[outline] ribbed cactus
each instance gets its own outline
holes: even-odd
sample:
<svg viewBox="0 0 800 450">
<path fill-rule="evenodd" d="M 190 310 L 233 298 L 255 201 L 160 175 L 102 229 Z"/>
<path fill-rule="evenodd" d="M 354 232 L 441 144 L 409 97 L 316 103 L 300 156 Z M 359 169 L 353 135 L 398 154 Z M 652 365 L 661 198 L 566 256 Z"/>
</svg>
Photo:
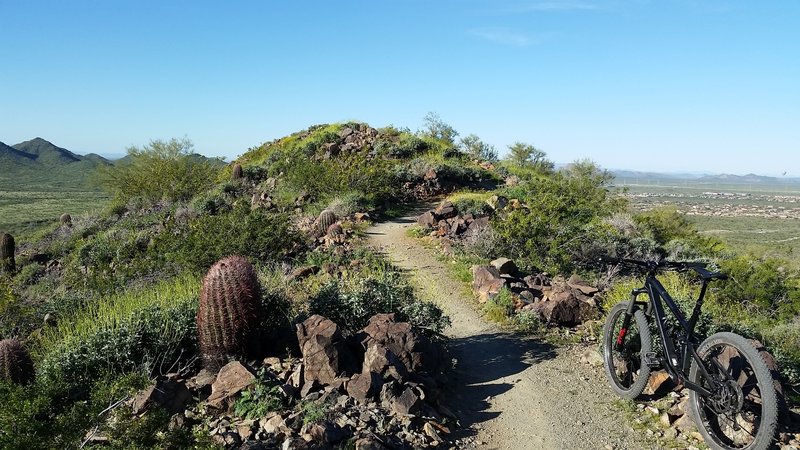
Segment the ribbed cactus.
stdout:
<svg viewBox="0 0 800 450">
<path fill-rule="evenodd" d="M 205 366 L 211 370 L 218 369 L 229 357 L 242 354 L 260 321 L 261 315 L 261 308 L 258 278 L 252 266 L 245 258 L 238 256 L 229 256 L 215 263 L 209 270 L 203 280 L 197 317 L 197 327 L 201 354 Z"/>
<path fill-rule="evenodd" d="M 28 352 L 22 344 L 15 339 L 6 339 L 0 341 L 0 379 L 7 382 L 18 384 L 26 384 L 32 381 L 35 376 L 35 372 L 32 360 Z"/>
<path fill-rule="evenodd" d="M 334 212 L 329 210 L 323 210 L 318 217 L 316 223 L 317 232 L 321 235 L 326 234 L 328 229 L 338 220 Z"/>
<path fill-rule="evenodd" d="M 333 223 L 327 230 L 327 235 L 330 237 L 336 237 L 344 235 L 344 231 L 341 225 L 337 223 Z"/>
<path fill-rule="evenodd" d="M 243 176 L 243 170 L 241 165 L 237 163 L 233 166 L 232 173 L 232 180 L 239 180 L 244 177 Z"/>
<path fill-rule="evenodd" d="M 71 214 L 65 213 L 60 216 L 59 220 L 62 226 L 63 225 L 70 225 L 72 222 Z"/>
<path fill-rule="evenodd" d="M 15 270 L 15 242 L 13 236 L 7 233 L 3 233 L 0 237 L 0 272 L 13 273 Z"/>
</svg>

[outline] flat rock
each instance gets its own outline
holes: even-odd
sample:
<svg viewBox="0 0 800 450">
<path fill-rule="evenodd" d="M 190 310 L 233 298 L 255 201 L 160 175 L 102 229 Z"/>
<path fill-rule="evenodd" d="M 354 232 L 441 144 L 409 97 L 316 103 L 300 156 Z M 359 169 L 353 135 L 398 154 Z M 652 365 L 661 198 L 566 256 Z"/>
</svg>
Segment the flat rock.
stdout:
<svg viewBox="0 0 800 450">
<path fill-rule="evenodd" d="M 213 408 L 226 410 L 232 403 L 232 398 L 237 394 L 252 384 L 255 380 L 255 375 L 246 368 L 239 361 L 233 361 L 222 367 L 217 375 L 216 381 L 212 384 L 212 392 L 207 401 L 207 405 Z"/>
<path fill-rule="evenodd" d="M 512 275 L 516 274 L 518 271 L 516 264 L 509 258 L 502 257 L 494 260 L 490 263 L 493 267 L 497 269 L 501 275 L 507 274 Z"/>
</svg>

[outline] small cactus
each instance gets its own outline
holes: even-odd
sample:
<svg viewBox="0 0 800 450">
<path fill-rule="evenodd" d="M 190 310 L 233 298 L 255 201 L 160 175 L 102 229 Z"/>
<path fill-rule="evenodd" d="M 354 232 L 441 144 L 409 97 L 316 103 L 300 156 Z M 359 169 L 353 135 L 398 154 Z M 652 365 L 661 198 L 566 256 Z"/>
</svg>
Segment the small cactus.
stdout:
<svg viewBox="0 0 800 450">
<path fill-rule="evenodd" d="M 235 180 L 239 180 L 243 178 L 243 170 L 241 165 L 237 163 L 233 166 L 232 173 L 232 180 L 237 181 Z"/>
<path fill-rule="evenodd" d="M 70 214 L 66 213 L 65 213 L 60 216 L 59 220 L 61 225 L 69 225 L 72 223 L 72 219 Z"/>
<path fill-rule="evenodd" d="M 316 223 L 317 232 L 321 235 L 326 235 L 327 231 L 337 220 L 337 218 L 334 212 L 329 210 L 323 210 L 318 217 Z"/>
<path fill-rule="evenodd" d="M 248 343 L 260 321 L 261 311 L 259 284 L 255 271 L 250 263 L 242 256 L 229 256 L 215 263 L 209 270 L 203 280 L 197 317 L 197 326 L 200 349 L 204 364 L 210 370 L 218 369 L 230 356 L 236 356 L 244 353 Z"/>
<path fill-rule="evenodd" d="M 344 235 L 344 231 L 341 225 L 337 223 L 333 223 L 327 230 L 327 236 L 332 237 L 336 237 Z"/>
<path fill-rule="evenodd" d="M 18 384 L 26 384 L 34 380 L 35 374 L 33 362 L 28 352 L 22 344 L 15 339 L 6 339 L 0 341 L 0 377 L 3 381 Z"/>
<path fill-rule="evenodd" d="M 0 272 L 13 273 L 15 270 L 15 242 L 13 236 L 7 233 L 3 233 L 0 237 Z"/>
</svg>

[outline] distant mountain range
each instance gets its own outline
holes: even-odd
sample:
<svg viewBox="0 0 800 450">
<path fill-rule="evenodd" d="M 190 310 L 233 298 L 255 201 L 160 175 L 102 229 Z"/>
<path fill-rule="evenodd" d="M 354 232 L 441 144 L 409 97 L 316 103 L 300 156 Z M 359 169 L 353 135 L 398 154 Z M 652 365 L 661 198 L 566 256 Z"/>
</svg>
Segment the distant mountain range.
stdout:
<svg viewBox="0 0 800 450">
<path fill-rule="evenodd" d="M 682 181 L 690 181 L 694 184 L 724 185 L 788 185 L 786 184 L 796 185 L 800 184 L 800 178 L 792 177 L 775 177 L 752 174 L 741 175 L 725 174 L 697 174 L 675 173 L 665 173 L 645 172 L 625 170 L 611 170 L 610 172 L 614 175 L 617 183 L 637 184 L 641 183 L 645 184 L 677 182 Z"/>
<path fill-rule="evenodd" d="M 103 165 L 124 164 L 129 161 L 128 155 L 112 161 L 94 153 L 80 155 L 52 143 L 44 139 L 38 137 L 31 140 L 10 146 L 0 141 L 0 190 L 21 191 L 65 190 L 72 191 L 100 190 L 92 179 L 97 167 Z M 191 154 L 193 158 L 210 161 L 215 164 L 225 165 L 223 161 L 198 154 Z"/>
<path fill-rule="evenodd" d="M 69 190 L 97 189 L 90 183 L 90 178 L 98 165 L 107 165 L 113 163 L 97 154 L 78 155 L 66 149 L 59 147 L 44 139 L 37 138 L 10 146 L 0 141 L 0 188 L 12 190 L 62 189 Z"/>
</svg>

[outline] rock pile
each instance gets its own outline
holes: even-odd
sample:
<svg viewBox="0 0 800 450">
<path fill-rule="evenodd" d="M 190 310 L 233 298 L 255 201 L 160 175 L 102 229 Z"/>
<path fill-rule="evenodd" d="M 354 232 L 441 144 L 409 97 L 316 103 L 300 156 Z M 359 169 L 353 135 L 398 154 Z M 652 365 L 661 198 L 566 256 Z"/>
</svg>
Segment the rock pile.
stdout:
<svg viewBox="0 0 800 450">
<path fill-rule="evenodd" d="M 372 317 L 364 329 L 350 337 L 344 336 L 335 323 L 319 315 L 313 315 L 297 326 L 297 337 L 303 358 L 267 358 L 261 363 L 247 365 L 237 361 L 230 362 L 214 374 L 204 369 L 191 379 L 174 374 L 159 378 L 128 402 L 134 414 L 141 415 L 157 405 L 172 414 L 171 426 L 200 427 L 224 448 L 267 449 L 330 449 L 347 441 L 357 449 L 401 449 L 438 447 L 447 444 L 450 431 L 445 424 L 453 415 L 440 402 L 441 375 L 446 360 L 442 348 L 404 322 L 398 322 L 393 314 L 380 314 Z M 236 402 L 244 392 L 265 379 L 270 380 L 287 404 L 295 404 L 293 408 L 265 413 L 264 417 L 250 418 L 236 417 L 233 413 Z M 309 420 L 308 405 L 312 405 L 321 413 Z M 97 444 L 104 440 L 101 432 L 91 438 Z M 201 401 L 192 406 L 193 399 Z"/>
<path fill-rule="evenodd" d="M 489 227 L 489 216 L 476 216 L 472 214 L 466 214 L 461 216 L 452 202 L 445 201 L 436 208 L 426 212 L 418 217 L 417 224 L 424 229 L 430 231 L 432 236 L 439 237 L 458 238 L 476 235 L 480 231 Z"/>
<path fill-rule="evenodd" d="M 550 279 L 547 274 L 527 275 L 521 273 L 513 262 L 507 258 L 500 258 L 493 261 L 487 266 L 472 266 L 473 280 L 472 287 L 480 302 L 485 302 L 496 297 L 504 287 L 511 292 L 514 302 L 514 311 L 531 311 L 540 315 L 544 322 L 551 324 L 570 326 L 595 318 L 598 311 L 597 302 L 594 296 L 599 292 L 598 288 L 590 285 L 575 275 L 567 279 L 560 277 Z"/>
</svg>

